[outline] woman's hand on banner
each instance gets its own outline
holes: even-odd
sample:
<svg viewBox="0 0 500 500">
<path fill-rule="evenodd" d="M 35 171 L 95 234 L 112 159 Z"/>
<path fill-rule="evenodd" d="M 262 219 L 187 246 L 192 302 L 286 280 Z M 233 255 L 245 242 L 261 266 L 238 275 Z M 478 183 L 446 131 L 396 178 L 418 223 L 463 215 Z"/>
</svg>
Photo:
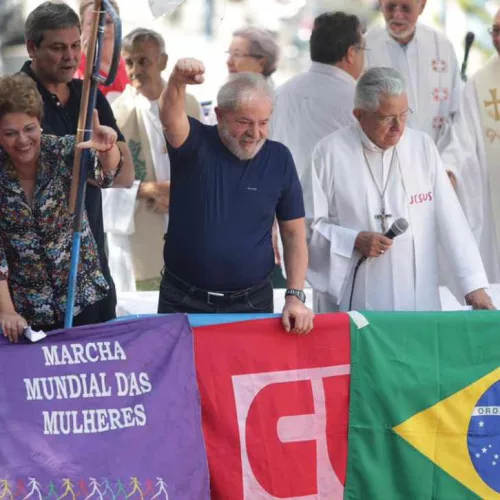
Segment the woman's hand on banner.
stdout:
<svg viewBox="0 0 500 500">
<path fill-rule="evenodd" d="M 8 338 L 9 341 L 13 343 L 17 343 L 19 336 L 21 336 L 26 327 L 28 326 L 26 321 L 23 317 L 18 314 L 14 312 L 15 313 L 0 313 L 0 330 L 4 337 Z"/>
</svg>

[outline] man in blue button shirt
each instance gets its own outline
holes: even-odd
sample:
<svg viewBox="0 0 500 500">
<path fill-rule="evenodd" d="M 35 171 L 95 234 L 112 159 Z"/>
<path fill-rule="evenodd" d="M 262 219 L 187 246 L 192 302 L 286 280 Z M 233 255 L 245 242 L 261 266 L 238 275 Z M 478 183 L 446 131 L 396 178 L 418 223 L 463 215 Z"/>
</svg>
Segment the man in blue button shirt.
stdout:
<svg viewBox="0 0 500 500">
<path fill-rule="evenodd" d="M 176 65 L 160 100 L 160 111 L 171 162 L 170 220 L 164 248 L 165 267 L 163 271 L 158 312 L 223 313 L 273 312 L 273 292 L 270 278 L 274 267 L 274 256 L 271 237 L 273 222 L 276 215 L 283 240 L 287 282 L 286 302 L 283 312 L 283 325 L 288 332 L 305 333 L 311 331 L 314 314 L 305 306 L 304 283 L 308 263 L 302 191 L 290 152 L 284 145 L 267 139 L 269 122 L 273 104 L 273 91 L 261 75 L 250 73 L 235 73 L 219 91 L 216 110 L 218 125 L 209 127 L 186 115 L 184 105 L 187 84 L 202 84 L 205 70 L 201 62 L 194 59 L 181 59 Z"/>
</svg>

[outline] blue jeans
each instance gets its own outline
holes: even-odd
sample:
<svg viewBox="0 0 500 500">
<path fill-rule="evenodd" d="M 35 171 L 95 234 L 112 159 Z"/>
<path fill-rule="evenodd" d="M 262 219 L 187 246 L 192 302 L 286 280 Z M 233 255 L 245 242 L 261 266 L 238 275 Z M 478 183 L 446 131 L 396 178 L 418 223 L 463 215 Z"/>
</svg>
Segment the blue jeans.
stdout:
<svg viewBox="0 0 500 500">
<path fill-rule="evenodd" d="M 259 284 L 244 290 L 239 291 L 222 293 L 205 291 L 181 280 L 164 268 L 160 288 L 158 313 L 236 313 L 273 313 L 273 292 L 272 283 L 270 278 Z"/>
</svg>

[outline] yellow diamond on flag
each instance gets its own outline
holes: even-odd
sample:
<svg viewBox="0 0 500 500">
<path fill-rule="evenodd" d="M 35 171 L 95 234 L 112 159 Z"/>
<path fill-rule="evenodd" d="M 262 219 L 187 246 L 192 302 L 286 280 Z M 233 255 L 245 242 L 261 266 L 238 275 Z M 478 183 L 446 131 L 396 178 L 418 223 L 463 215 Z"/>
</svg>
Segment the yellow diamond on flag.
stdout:
<svg viewBox="0 0 500 500">
<path fill-rule="evenodd" d="M 482 498 L 487 499 L 500 498 L 500 382 L 500 368 L 497 368 L 477 381 L 425 410 L 418 413 L 393 428 L 395 432 L 435 464 L 441 468 L 460 483 Z"/>
</svg>

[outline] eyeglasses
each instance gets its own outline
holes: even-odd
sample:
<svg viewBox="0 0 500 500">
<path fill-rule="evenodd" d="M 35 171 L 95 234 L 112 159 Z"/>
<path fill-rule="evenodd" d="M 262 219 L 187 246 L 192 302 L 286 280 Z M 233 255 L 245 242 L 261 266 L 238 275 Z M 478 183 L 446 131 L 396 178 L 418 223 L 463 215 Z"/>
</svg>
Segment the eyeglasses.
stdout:
<svg viewBox="0 0 500 500">
<path fill-rule="evenodd" d="M 493 26 L 493 27 L 488 29 L 488 33 L 492 36 L 496 37 L 500 35 L 500 26 Z"/>
<path fill-rule="evenodd" d="M 259 59 L 264 57 L 264 56 L 257 54 L 244 54 L 239 52 L 235 52 L 227 51 L 225 53 L 228 57 L 236 59 L 240 59 L 242 58 L 249 57 Z"/>
<path fill-rule="evenodd" d="M 383 116 L 378 115 L 377 118 L 379 122 L 385 125 L 391 124 L 396 121 L 406 121 L 409 115 L 410 117 L 413 112 L 409 107 L 409 109 L 399 115 Z"/>
</svg>

